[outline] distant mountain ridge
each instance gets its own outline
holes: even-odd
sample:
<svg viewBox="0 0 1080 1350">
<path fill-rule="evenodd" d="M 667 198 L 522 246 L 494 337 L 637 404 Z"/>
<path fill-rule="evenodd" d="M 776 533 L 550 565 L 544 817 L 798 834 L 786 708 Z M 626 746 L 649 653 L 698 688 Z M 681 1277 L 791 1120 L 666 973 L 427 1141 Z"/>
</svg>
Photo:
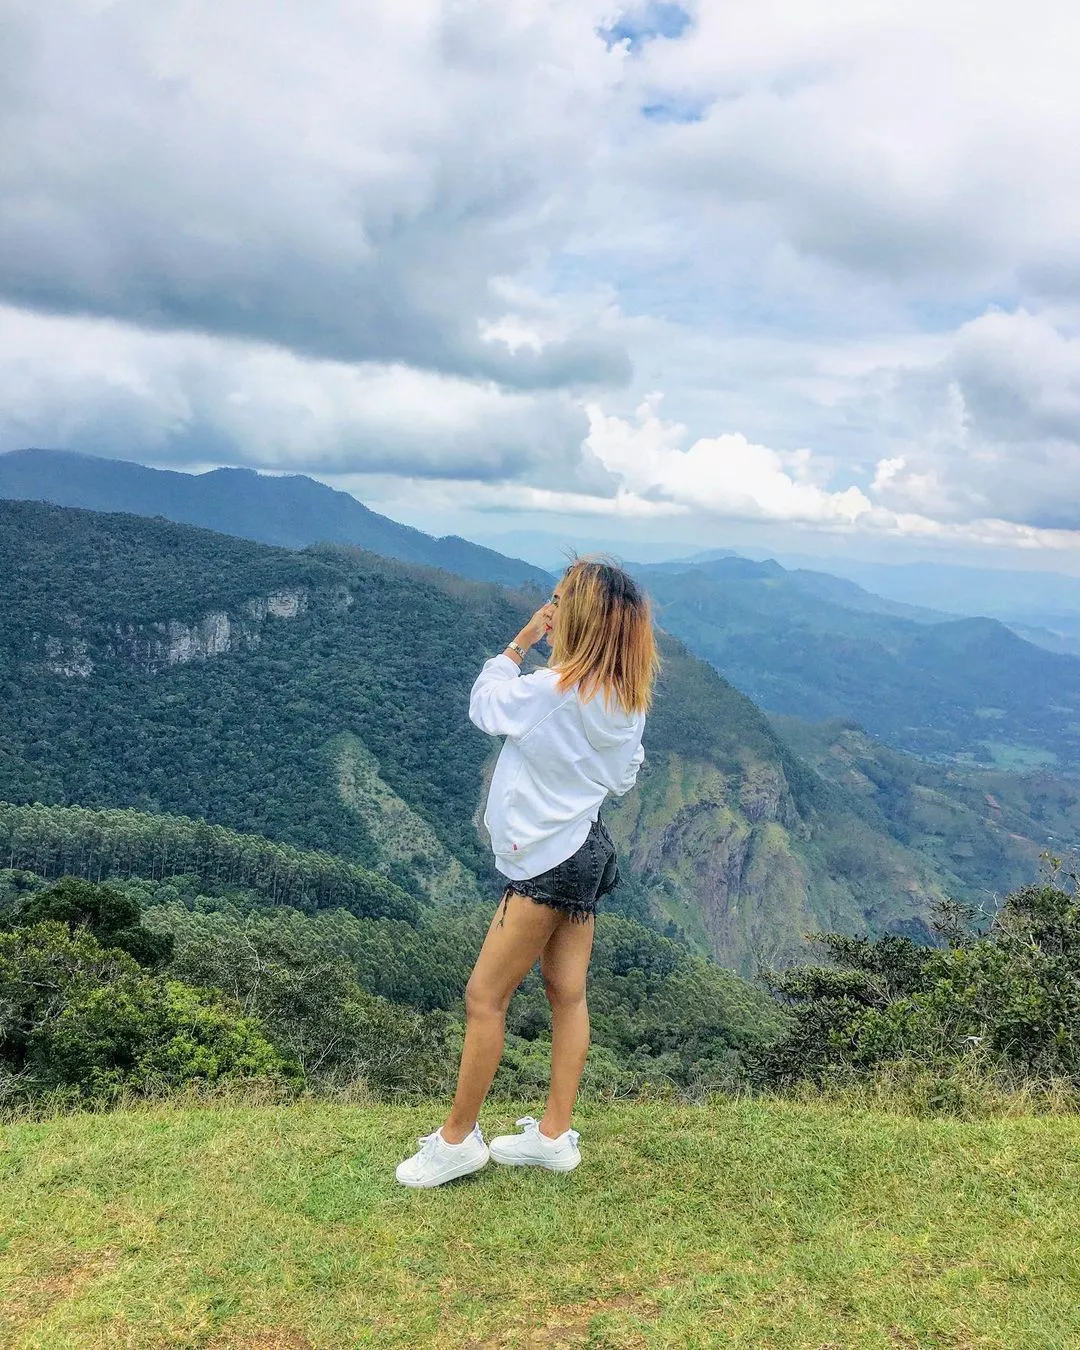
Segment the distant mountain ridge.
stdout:
<svg viewBox="0 0 1080 1350">
<path fill-rule="evenodd" d="M 355 498 L 304 475 L 269 476 L 248 468 L 220 468 L 199 475 L 148 467 L 132 462 L 84 455 L 61 450 L 27 449 L 0 454 L 0 498 L 43 501 L 62 506 L 163 518 L 182 524 L 194 525 L 262 543 L 298 550 L 318 542 L 354 545 L 396 560 L 440 568 L 465 577 L 512 586 L 550 586 L 551 576 L 542 569 L 455 536 L 438 538 L 394 521 L 368 508 Z"/>
<path fill-rule="evenodd" d="M 997 619 L 941 615 L 874 596 L 849 582 L 805 570 L 790 572 L 775 561 L 723 556 L 699 563 L 647 565 L 634 569 L 653 595 L 659 621 L 765 710 L 814 722 L 837 718 L 853 719 L 892 747 L 942 762 L 964 760 L 1011 768 L 1058 766 L 1070 773 L 1080 772 L 1080 660 L 1029 643 Z"/>
<path fill-rule="evenodd" d="M 1057 572 L 1017 571 L 942 563 L 874 563 L 841 557 L 815 557 L 778 553 L 777 558 L 787 569 L 808 569 L 860 585 L 880 597 L 919 609 L 925 606 L 954 615 L 982 615 L 998 619 L 1021 637 L 1050 651 L 1080 656 L 1080 578 Z"/>
<path fill-rule="evenodd" d="M 972 566 L 958 563 L 914 562 L 875 563 L 838 556 L 814 557 L 803 554 L 785 554 L 782 550 L 776 555 L 786 568 L 810 568 L 846 578 L 882 596 L 918 606 L 926 605 L 962 614 L 981 614 L 1002 618 L 1031 612 L 1080 614 L 1080 577 L 1049 571 L 1021 571 Z"/>
</svg>

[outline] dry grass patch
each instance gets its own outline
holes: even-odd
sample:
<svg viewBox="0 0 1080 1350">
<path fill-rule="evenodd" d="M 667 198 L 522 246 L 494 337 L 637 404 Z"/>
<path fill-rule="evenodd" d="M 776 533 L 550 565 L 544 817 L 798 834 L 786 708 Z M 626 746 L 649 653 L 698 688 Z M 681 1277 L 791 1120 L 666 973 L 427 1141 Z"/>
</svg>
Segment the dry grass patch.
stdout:
<svg viewBox="0 0 1080 1350">
<path fill-rule="evenodd" d="M 627 1323 L 650 1323 L 660 1314 L 656 1298 L 627 1292 L 608 1298 L 595 1298 L 538 1311 L 533 1326 L 524 1321 L 521 1326 L 508 1328 L 492 1339 L 469 1342 L 462 1350 L 570 1350 L 588 1344 L 620 1347 L 620 1350 L 637 1350 L 648 1345 L 643 1328 L 635 1328 Z"/>
<path fill-rule="evenodd" d="M 41 1270 L 42 1258 L 29 1252 L 24 1264 L 15 1265 L 4 1285 L 0 1287 L 0 1335 L 6 1337 L 5 1345 L 40 1322 L 56 1305 L 72 1298 L 93 1281 L 116 1270 L 118 1252 L 111 1248 L 104 1248 L 94 1252 L 72 1251 L 50 1254 L 47 1258 L 47 1269 Z"/>
</svg>

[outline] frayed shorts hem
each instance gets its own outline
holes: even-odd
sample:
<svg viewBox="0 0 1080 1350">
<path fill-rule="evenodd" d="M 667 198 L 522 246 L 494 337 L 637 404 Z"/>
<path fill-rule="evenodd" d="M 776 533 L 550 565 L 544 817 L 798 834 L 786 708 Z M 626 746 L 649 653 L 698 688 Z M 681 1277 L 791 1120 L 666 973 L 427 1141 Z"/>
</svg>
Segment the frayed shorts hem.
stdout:
<svg viewBox="0 0 1080 1350">
<path fill-rule="evenodd" d="M 533 894 L 515 884 L 508 884 L 502 898 L 503 916 L 500 920 L 500 926 L 504 919 L 509 897 L 513 894 L 520 895 L 536 903 L 544 905 L 566 915 L 571 922 L 587 922 L 596 917 L 598 907 L 596 903 L 590 904 L 574 904 L 562 899 Z M 527 887 L 527 882 L 521 884 Z"/>
</svg>

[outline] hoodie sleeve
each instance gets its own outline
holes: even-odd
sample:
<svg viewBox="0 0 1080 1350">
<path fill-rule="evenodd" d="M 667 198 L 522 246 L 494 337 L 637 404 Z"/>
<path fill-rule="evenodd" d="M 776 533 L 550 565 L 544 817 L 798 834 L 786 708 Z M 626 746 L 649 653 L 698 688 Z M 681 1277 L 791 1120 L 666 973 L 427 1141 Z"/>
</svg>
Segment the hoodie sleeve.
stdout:
<svg viewBox="0 0 1080 1350">
<path fill-rule="evenodd" d="M 620 797 L 626 794 L 635 784 L 639 770 L 645 758 L 644 746 L 639 742 L 635 751 L 620 782 L 613 790 L 613 795 Z"/>
<path fill-rule="evenodd" d="M 550 683 L 531 676 L 521 677 L 519 666 L 510 658 L 501 654 L 486 661 L 472 688 L 469 709 L 470 720 L 480 729 L 489 734 L 522 738 L 553 708 Z"/>
</svg>

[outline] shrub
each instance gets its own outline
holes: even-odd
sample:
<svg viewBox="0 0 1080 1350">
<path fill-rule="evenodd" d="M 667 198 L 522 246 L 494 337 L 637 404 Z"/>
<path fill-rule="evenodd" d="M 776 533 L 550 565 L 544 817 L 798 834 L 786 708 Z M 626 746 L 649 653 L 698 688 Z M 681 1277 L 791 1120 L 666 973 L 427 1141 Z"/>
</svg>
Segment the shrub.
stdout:
<svg viewBox="0 0 1080 1350">
<path fill-rule="evenodd" d="M 423 1013 L 391 1002 L 359 987 L 353 964 L 337 951 L 317 923 L 291 910 L 242 916 L 192 913 L 176 904 L 153 910 L 151 922 L 176 937 L 175 957 L 169 972 L 193 985 L 223 988 L 245 1012 L 256 1015 L 272 1042 L 311 1086 L 336 1087 L 362 1078 L 378 1093 L 440 1091 L 445 1088 L 450 1055 L 447 1038 L 453 1019 L 444 1012 Z"/>
<path fill-rule="evenodd" d="M 779 1084 L 808 1080 L 821 1083 L 839 1070 L 858 1075 L 874 1074 L 884 1065 L 908 1062 L 951 1076 L 959 1061 L 976 1055 L 986 1071 L 1019 1085 L 1061 1081 L 1080 1086 L 1080 892 L 1053 883 L 1026 887 L 1009 895 L 985 932 L 960 921 L 953 906 L 938 925 L 941 947 L 918 947 L 905 938 L 855 939 L 832 934 L 814 936 L 832 963 L 826 966 L 800 967 L 768 977 L 776 995 L 792 1009 L 792 1020 L 784 1037 L 757 1061 L 764 1079 Z"/>
<path fill-rule="evenodd" d="M 287 1072 L 287 1067 L 254 1018 L 244 1017 L 216 991 L 196 989 L 180 983 L 130 973 L 111 983 L 87 991 L 69 1002 L 59 1017 L 36 1033 L 31 1045 L 30 1062 L 37 1068 L 36 1078 L 44 1089 L 70 1088 L 80 1097 L 98 1101 L 107 1100 L 126 1090 L 138 1093 L 185 1086 L 198 1081 L 213 1083 L 225 1077 L 277 1077 Z"/>
<path fill-rule="evenodd" d="M 151 932 L 141 925 L 141 911 L 137 900 L 108 885 L 92 883 L 72 877 L 66 877 L 23 900 L 7 918 L 10 926 L 27 927 L 49 921 L 65 923 L 71 931 L 84 929 L 97 939 L 103 947 L 116 948 L 128 953 L 143 967 L 158 967 L 172 955 L 173 939 L 169 934 Z"/>
<path fill-rule="evenodd" d="M 108 1100 L 122 1091 L 138 1092 L 231 1076 L 281 1075 L 289 1070 L 283 1058 L 270 1044 L 255 1018 L 245 1016 L 221 993 L 191 988 L 144 972 L 130 955 L 115 948 L 106 948 L 88 931 L 49 920 L 0 934 L 0 1104 L 57 1092 L 81 1099 Z"/>
<path fill-rule="evenodd" d="M 7 933 L 0 931 L 0 1065 L 7 1082 L 6 1093 L 0 1089 L 0 1098 L 11 1093 L 14 1084 L 24 1082 L 31 1076 L 30 1051 L 35 1036 L 58 1017 L 71 1000 L 119 977 L 138 972 L 134 960 L 120 951 L 104 949 L 92 936 L 84 932 L 72 933 L 60 922 L 47 922 Z"/>
</svg>

